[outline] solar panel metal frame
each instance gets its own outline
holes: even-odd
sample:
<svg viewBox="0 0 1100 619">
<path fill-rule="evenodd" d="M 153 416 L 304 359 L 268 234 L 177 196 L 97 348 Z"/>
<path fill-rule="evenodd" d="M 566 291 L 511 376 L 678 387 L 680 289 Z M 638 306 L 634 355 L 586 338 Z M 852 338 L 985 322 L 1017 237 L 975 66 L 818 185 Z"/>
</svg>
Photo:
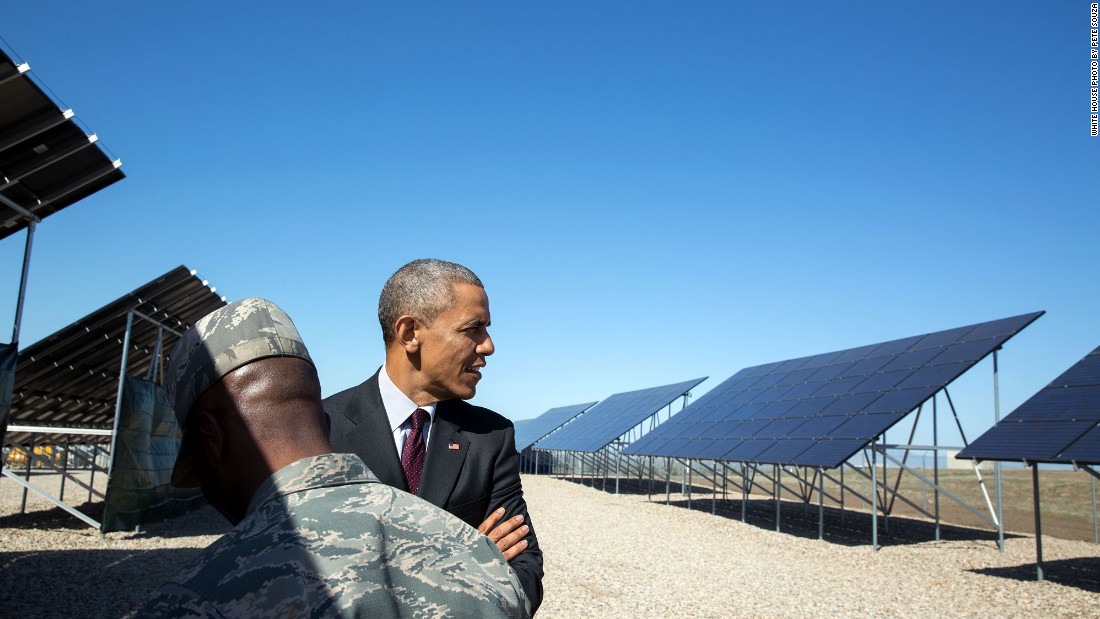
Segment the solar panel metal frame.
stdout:
<svg viewBox="0 0 1100 619">
<path fill-rule="evenodd" d="M 549 435 L 574 419 L 596 404 L 596 402 L 585 403 L 552 408 L 535 418 L 527 420 L 522 433 L 520 429 L 520 422 L 516 422 L 515 443 L 516 449 L 521 452 L 534 445 L 543 438 Z"/>
<path fill-rule="evenodd" d="M 727 419 L 746 422 L 722 437 L 739 443 L 719 460 L 836 468 L 1004 343 L 1045 313 L 1037 312 L 829 353 L 744 368 L 623 451 L 630 455 L 652 455 L 650 446 L 680 431 L 682 425 Z M 817 443 L 795 455 L 796 448 L 776 445 L 788 440 L 801 442 L 808 439 L 799 428 L 830 428 L 826 435 L 812 437 Z M 801 418 L 804 422 L 790 425 L 790 435 L 776 438 L 760 421 L 772 423 Z M 703 451 L 689 440 L 680 444 L 681 453 L 669 453 L 668 444 L 663 444 L 661 456 L 686 458 Z"/>
<path fill-rule="evenodd" d="M 211 311 L 225 305 L 224 299 L 186 267 L 181 265 L 20 351 L 17 362 L 14 388 L 8 423 L 12 426 L 46 426 L 102 430 L 112 428 L 129 310 L 138 311 L 180 332 Z M 126 372 L 137 377 L 146 374 L 156 355 L 167 356 L 179 337 L 164 330 L 160 352 L 155 349 L 158 326 L 147 321 L 135 319 L 132 326 Z M 60 442 L 71 440 L 72 444 L 93 444 L 110 442 L 110 436 L 37 433 L 37 440 Z M 9 431 L 3 439 L 6 444 L 30 444 L 31 434 Z"/>
<path fill-rule="evenodd" d="M 583 415 L 539 442 L 538 448 L 545 450 L 573 451 L 593 453 L 601 450 L 642 422 L 686 394 L 707 378 L 703 377 L 682 382 L 612 395 L 587 410 Z"/>
<path fill-rule="evenodd" d="M 962 459 L 1082 465 L 1100 464 L 1100 354 L 1099 346 L 1072 366 L 959 452 L 956 457 Z"/>
<path fill-rule="evenodd" d="M 26 64 L 20 65 L 0 49 L 0 174 L 5 180 L 0 186 L 0 240 L 27 227 L 31 221 L 24 211 L 41 220 L 79 201 L 124 178 L 120 161 L 109 158 L 95 139 L 78 126 L 70 112 L 62 110 L 31 77 Z"/>
</svg>

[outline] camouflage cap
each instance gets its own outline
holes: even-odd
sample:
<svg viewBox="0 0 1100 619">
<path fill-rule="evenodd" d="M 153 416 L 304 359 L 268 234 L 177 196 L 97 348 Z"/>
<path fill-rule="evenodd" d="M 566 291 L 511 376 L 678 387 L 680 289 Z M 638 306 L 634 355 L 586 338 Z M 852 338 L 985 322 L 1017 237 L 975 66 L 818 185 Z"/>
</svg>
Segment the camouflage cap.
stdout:
<svg viewBox="0 0 1100 619">
<path fill-rule="evenodd" d="M 206 315 L 184 333 L 171 354 L 165 382 L 168 397 L 186 441 L 187 416 L 196 400 L 208 389 L 232 371 L 256 360 L 271 357 L 288 356 L 301 358 L 313 364 L 305 345 L 290 317 L 271 301 L 258 298 L 248 298 L 228 304 Z M 172 475 L 172 485 L 179 487 L 195 487 L 198 483 L 187 449 L 182 443 Z"/>
</svg>

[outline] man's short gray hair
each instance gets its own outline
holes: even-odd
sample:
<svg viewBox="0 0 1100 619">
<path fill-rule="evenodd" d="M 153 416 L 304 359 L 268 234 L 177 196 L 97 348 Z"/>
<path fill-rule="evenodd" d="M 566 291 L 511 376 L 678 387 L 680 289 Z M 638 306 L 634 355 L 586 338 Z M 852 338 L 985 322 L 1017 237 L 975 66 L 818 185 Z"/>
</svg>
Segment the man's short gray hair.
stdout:
<svg viewBox="0 0 1100 619">
<path fill-rule="evenodd" d="M 384 341 L 387 346 L 395 340 L 394 324 L 401 315 L 409 315 L 429 325 L 442 312 L 454 302 L 455 296 L 453 286 L 457 284 L 468 284 L 484 288 L 480 279 L 469 269 L 459 264 L 437 259 L 417 259 L 401 267 L 386 282 L 379 297 L 378 316 Z"/>
</svg>

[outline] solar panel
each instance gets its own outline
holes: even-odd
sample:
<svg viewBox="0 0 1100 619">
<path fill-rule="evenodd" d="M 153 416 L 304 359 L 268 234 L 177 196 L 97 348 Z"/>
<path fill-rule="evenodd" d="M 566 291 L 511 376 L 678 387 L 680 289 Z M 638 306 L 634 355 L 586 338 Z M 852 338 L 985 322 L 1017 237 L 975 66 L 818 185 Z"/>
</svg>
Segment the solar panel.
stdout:
<svg viewBox="0 0 1100 619">
<path fill-rule="evenodd" d="M 29 64 L 19 64 L 0 49 L 0 170 L 4 170 L 0 186 L 0 240 L 28 227 L 30 220 L 23 214 L 28 211 L 40 220 L 64 209 L 124 178 L 120 161 L 109 156 L 96 137 L 87 135 L 69 109 L 64 111 L 31 75 Z"/>
<path fill-rule="evenodd" d="M 687 458 L 704 457 L 720 460 L 812 466 L 835 468 L 994 350 L 1044 313 L 1038 312 L 979 324 L 743 369 L 624 450 L 628 454 Z M 723 456 L 714 456 L 717 438 L 730 448 Z M 707 422 L 705 433 L 686 430 L 699 428 Z"/>
<path fill-rule="evenodd" d="M 123 357 L 129 310 L 134 310 L 180 332 L 208 313 L 225 305 L 224 299 L 193 271 L 181 265 L 20 351 L 18 359 L 10 420 L 13 425 L 78 427 L 109 430 L 114 424 L 119 372 Z M 172 350 L 179 336 L 148 320 L 133 320 L 130 331 L 130 351 L 126 356 L 127 374 L 142 377 L 166 350 Z M 60 444 L 70 439 L 78 443 L 110 442 L 110 436 L 57 434 L 46 436 Z M 6 441 L 13 444 L 29 444 L 32 434 L 7 432 Z M 156 347 L 159 333 L 161 348 Z"/>
<path fill-rule="evenodd" d="M 1098 347 L 1021 405 L 992 428 L 980 436 L 958 454 L 958 459 L 999 460 L 1076 464 L 1100 464 L 1100 431 L 1096 428 L 1100 421 L 1100 347 Z"/>
<path fill-rule="evenodd" d="M 533 419 L 515 422 L 515 444 L 517 451 L 522 451 L 556 430 L 593 406 L 595 402 L 553 408 Z"/>
<path fill-rule="evenodd" d="M 613 395 L 593 406 L 573 422 L 539 441 L 538 448 L 548 450 L 594 452 L 599 451 L 646 419 L 688 392 L 703 381 L 705 377 L 679 383 Z"/>
</svg>

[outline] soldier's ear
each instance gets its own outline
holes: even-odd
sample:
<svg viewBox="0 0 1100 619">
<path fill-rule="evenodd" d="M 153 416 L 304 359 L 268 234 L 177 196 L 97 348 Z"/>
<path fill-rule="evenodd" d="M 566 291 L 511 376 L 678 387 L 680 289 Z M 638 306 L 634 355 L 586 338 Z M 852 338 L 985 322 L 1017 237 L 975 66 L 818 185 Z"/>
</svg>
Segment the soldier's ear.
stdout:
<svg viewBox="0 0 1100 619">
<path fill-rule="evenodd" d="M 420 323 L 414 317 L 407 315 L 402 315 L 395 321 L 395 341 L 399 345 L 409 354 L 415 354 L 419 352 L 420 344 L 418 337 L 418 332 L 421 327 Z"/>
<path fill-rule="evenodd" d="M 195 411 L 196 447 L 200 452 L 196 455 L 213 463 L 224 461 L 227 455 L 228 445 L 225 429 L 216 414 L 207 408 L 200 408 Z"/>
</svg>

